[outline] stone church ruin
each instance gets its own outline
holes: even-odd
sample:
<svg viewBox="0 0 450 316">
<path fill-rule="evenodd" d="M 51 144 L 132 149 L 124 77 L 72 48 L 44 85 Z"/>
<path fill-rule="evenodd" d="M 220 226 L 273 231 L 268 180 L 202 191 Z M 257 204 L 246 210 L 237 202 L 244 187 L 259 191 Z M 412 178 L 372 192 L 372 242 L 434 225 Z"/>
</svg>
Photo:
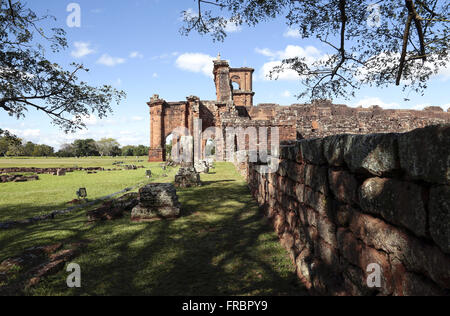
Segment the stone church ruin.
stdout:
<svg viewBox="0 0 450 316">
<path fill-rule="evenodd" d="M 189 131 L 190 135 L 194 135 L 194 119 L 202 119 L 202 132 L 210 127 L 218 128 L 223 131 L 228 127 L 256 128 L 265 127 L 279 127 L 280 141 L 291 141 L 342 134 L 359 134 L 405 132 L 430 125 L 450 123 L 450 114 L 439 107 L 429 107 L 422 111 L 410 110 L 385 110 L 376 105 L 369 108 L 354 108 L 339 104 L 334 104 L 328 100 L 318 100 L 308 104 L 294 104 L 290 106 L 281 106 L 277 104 L 265 104 L 253 105 L 253 78 L 254 68 L 231 68 L 226 60 L 221 60 L 219 56 L 214 62 L 213 70 L 217 99 L 213 101 L 200 100 L 197 96 L 189 96 L 186 101 L 168 102 L 155 94 L 148 103 L 150 110 L 150 140 L 149 161 L 158 162 L 166 160 L 165 143 L 166 139 L 176 128 L 183 127 Z M 204 139 L 201 144 L 202 152 L 206 145 L 208 139 Z M 216 144 L 219 154 L 223 149 L 221 144 Z M 173 139 L 174 147 L 178 139 Z"/>
<path fill-rule="evenodd" d="M 310 104 L 295 104 L 288 106 L 273 104 L 253 105 L 252 76 L 254 71 L 250 68 L 230 68 L 228 62 L 218 59 L 214 61 L 214 79 L 217 97 L 216 101 L 204 101 L 194 96 L 187 97 L 187 101 L 167 102 L 155 95 L 149 103 L 151 119 L 151 146 L 149 154 L 149 161 L 161 161 L 165 159 L 165 139 L 175 128 L 181 127 L 195 137 L 199 132 L 195 122 L 202 120 L 202 132 L 212 127 L 224 136 L 229 128 L 278 129 L 280 143 L 278 169 L 269 173 L 261 172 L 263 161 L 234 160 L 237 169 L 243 175 L 256 202 L 271 224 L 291 259 L 299 279 L 313 294 L 335 295 L 448 295 L 450 290 L 449 206 L 450 194 L 450 114 L 437 107 L 430 107 L 422 111 L 410 110 L 384 110 L 378 106 L 353 108 L 321 99 Z M 230 142 L 216 141 L 216 153 L 232 151 L 251 155 L 255 145 L 260 149 L 265 141 L 260 133 L 256 138 L 249 135 Z M 372 288 L 369 283 L 374 265 L 378 267 L 380 284 Z M 206 145 L 207 139 L 195 143 L 203 149 Z M 182 141 L 174 137 L 172 146 Z M 244 149 L 237 143 L 243 139 Z"/>
</svg>

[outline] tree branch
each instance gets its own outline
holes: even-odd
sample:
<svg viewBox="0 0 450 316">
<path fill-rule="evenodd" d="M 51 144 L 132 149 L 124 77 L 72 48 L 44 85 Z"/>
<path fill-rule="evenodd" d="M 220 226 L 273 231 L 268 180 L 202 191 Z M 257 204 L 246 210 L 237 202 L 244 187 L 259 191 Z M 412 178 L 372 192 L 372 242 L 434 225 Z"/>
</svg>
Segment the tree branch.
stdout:
<svg viewBox="0 0 450 316">
<path fill-rule="evenodd" d="M 423 56 L 423 61 L 426 61 L 426 54 L 425 50 L 424 37 L 421 21 L 422 19 L 417 12 L 414 4 L 413 0 L 404 0 L 406 1 L 406 5 L 410 14 L 413 18 L 418 35 L 419 39 L 420 47 L 420 55 Z"/>
<path fill-rule="evenodd" d="M 16 26 L 15 17 L 13 6 L 12 2 L 10 1 L 12 0 L 8 0 L 10 11 L 10 16 L 11 14 L 13 24 Z"/>
<path fill-rule="evenodd" d="M 334 69 L 331 76 L 331 80 L 332 80 L 340 68 L 344 63 L 346 59 L 345 52 L 345 40 L 346 24 L 348 19 L 346 13 L 346 0 L 339 0 L 339 8 L 341 16 L 341 29 L 340 42 L 340 46 L 339 51 L 341 55 L 341 59 L 337 66 Z"/>
<path fill-rule="evenodd" d="M 409 37 L 411 24 L 413 19 L 413 17 L 411 13 L 409 13 L 405 27 L 403 38 L 403 45 L 401 55 L 398 72 L 396 81 L 396 85 L 399 86 L 403 72 L 405 62 L 407 53 L 407 48 Z"/>
<path fill-rule="evenodd" d="M 0 108 L 2 108 L 7 111 L 9 112 L 13 112 L 13 110 L 7 106 L 6 105 L 6 101 L 2 100 L 0 102 Z"/>
</svg>

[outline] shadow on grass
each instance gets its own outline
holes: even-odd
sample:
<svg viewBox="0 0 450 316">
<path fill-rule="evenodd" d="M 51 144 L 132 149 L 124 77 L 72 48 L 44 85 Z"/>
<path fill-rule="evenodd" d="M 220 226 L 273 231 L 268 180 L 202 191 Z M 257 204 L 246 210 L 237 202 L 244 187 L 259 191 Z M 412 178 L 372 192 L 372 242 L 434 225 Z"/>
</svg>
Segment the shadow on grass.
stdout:
<svg viewBox="0 0 450 316">
<path fill-rule="evenodd" d="M 210 295 L 307 295 L 306 290 L 298 280 L 286 251 L 280 245 L 277 237 L 259 211 L 245 183 L 219 173 L 217 181 L 205 181 L 202 187 L 179 190 L 178 195 L 183 207 L 182 217 L 176 220 L 147 223 L 131 223 L 128 216 L 116 221 L 86 224 L 85 210 L 57 218 L 53 221 L 0 233 L 0 259 L 30 246 L 48 244 L 64 240 L 70 242 L 87 239 L 94 240 L 75 262 L 81 265 L 82 273 L 82 289 L 68 289 L 64 282 L 68 274 L 64 271 L 48 278 L 26 294 L 39 295 Z"/>
<path fill-rule="evenodd" d="M 116 240 L 113 246 L 114 259 L 103 263 L 92 265 L 86 278 L 97 276 L 97 281 L 92 280 L 88 294 L 97 294 L 100 287 L 107 295 L 291 295 L 307 295 L 306 291 L 296 277 L 286 253 L 279 244 L 278 239 L 259 213 L 255 204 L 250 197 L 247 187 L 242 184 L 231 183 L 224 185 L 219 180 L 215 186 L 205 186 L 194 189 L 186 189 L 179 192 L 180 199 L 191 211 L 179 220 L 139 224 L 143 228 L 127 235 L 126 239 Z M 143 244 L 140 248 L 134 250 L 134 244 Z M 98 276 L 104 276 L 100 281 Z"/>
</svg>

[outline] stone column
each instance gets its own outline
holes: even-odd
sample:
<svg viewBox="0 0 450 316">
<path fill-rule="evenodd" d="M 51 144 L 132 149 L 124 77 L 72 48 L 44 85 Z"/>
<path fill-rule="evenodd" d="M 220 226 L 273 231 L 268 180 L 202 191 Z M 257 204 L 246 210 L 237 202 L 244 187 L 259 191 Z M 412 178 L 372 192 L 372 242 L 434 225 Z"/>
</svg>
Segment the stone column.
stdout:
<svg viewBox="0 0 450 316">
<path fill-rule="evenodd" d="M 163 138 L 164 132 L 164 107 L 165 101 L 161 99 L 160 100 L 158 95 L 154 95 L 148 103 L 147 103 L 150 109 L 150 132 L 151 136 L 150 141 L 149 162 L 160 162 L 165 161 Z"/>
<path fill-rule="evenodd" d="M 189 132 L 191 136 L 192 134 L 193 140 L 193 163 L 200 158 L 201 160 L 201 154 L 200 150 L 201 148 L 201 143 L 202 121 L 199 125 L 196 121 L 200 119 L 200 99 L 195 96 L 188 96 L 187 99 L 189 107 L 190 116 L 189 123 Z"/>
<path fill-rule="evenodd" d="M 224 60 L 214 60 L 214 69 L 213 71 L 215 84 L 216 86 L 217 101 L 222 102 L 232 101 L 232 87 L 230 81 L 230 68 L 228 62 Z"/>
</svg>

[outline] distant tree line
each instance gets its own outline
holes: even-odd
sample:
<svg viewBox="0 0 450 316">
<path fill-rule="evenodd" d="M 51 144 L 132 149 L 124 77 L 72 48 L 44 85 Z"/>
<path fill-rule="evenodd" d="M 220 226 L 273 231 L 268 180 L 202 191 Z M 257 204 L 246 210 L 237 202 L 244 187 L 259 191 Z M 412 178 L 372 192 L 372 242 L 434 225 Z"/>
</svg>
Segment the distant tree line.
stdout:
<svg viewBox="0 0 450 316">
<path fill-rule="evenodd" d="M 93 139 L 79 139 L 70 144 L 66 144 L 62 145 L 60 150 L 56 152 L 53 147 L 46 145 L 36 144 L 30 141 L 26 142 L 7 131 L 0 130 L 0 156 L 29 157 L 77 157 L 100 156 L 144 156 L 148 155 L 149 147 L 143 145 L 135 146 L 127 146 L 121 147 L 117 140 L 110 138 L 106 138 L 96 141 Z"/>
</svg>

